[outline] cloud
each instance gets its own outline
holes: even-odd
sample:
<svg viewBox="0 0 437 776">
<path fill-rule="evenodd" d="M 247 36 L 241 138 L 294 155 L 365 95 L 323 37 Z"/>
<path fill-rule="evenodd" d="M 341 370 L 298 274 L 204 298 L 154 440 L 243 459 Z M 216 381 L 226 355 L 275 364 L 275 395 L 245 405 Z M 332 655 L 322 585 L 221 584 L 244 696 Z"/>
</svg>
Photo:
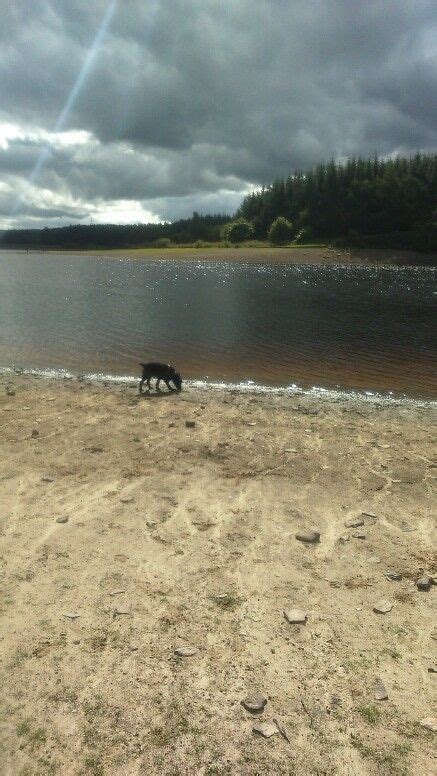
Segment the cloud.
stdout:
<svg viewBox="0 0 437 776">
<path fill-rule="evenodd" d="M 64 200 L 66 213 L 58 219 L 90 217 L 95 208 L 113 218 L 135 219 L 140 212 L 162 219 L 189 215 L 192 205 L 204 212 L 211 209 L 233 211 L 246 190 L 327 158 L 363 154 L 426 151 L 437 149 L 437 115 L 433 108 L 437 83 L 437 13 L 435 2 L 426 0 L 390 0 L 353 3 L 348 0 L 257 0 L 233 0 L 227 4 L 214 0 L 119 0 L 100 47 L 93 49 L 92 63 L 60 131 L 54 131 L 92 48 L 101 23 L 110 6 L 109 0 L 84 3 L 80 0 L 17 0 L 4 11 L 0 35 L 0 170 L 2 179 L 21 193 L 42 152 L 47 158 L 34 183 L 33 206 L 38 209 L 38 188 Z M 23 223 L 28 215 L 38 221 L 24 194 L 13 223 Z M 9 203 L 2 197 L 1 224 L 8 223 Z M 40 221 L 44 225 L 49 217 L 41 206 Z"/>
</svg>

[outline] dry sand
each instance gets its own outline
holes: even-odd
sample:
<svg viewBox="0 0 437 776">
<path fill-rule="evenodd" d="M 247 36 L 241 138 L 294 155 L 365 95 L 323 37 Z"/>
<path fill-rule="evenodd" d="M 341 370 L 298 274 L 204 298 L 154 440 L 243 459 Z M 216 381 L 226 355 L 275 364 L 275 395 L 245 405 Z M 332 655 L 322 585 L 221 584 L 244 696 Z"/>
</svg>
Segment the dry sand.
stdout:
<svg viewBox="0 0 437 776">
<path fill-rule="evenodd" d="M 2 632 L 1 651 L 3 773 L 11 776 L 101 774 L 278 774 L 352 776 L 363 774 L 435 774 L 434 734 L 420 725 L 421 719 L 436 716 L 433 698 L 436 636 L 431 617 L 435 588 L 420 593 L 414 582 L 426 572 L 433 574 L 431 492 L 433 473 L 431 407 L 264 395 L 194 389 L 161 398 L 139 398 L 135 388 L 5 375 L 0 379 Z M 251 731 L 257 721 L 240 703 L 253 691 L 268 699 L 260 721 L 279 720 L 290 741 L 277 734 L 266 740 Z M 296 530 L 314 527 L 322 533 L 319 544 L 305 545 L 295 539 Z M 283 610 L 299 607 L 307 614 L 306 626 L 286 623 Z M 381 597 L 394 604 L 390 613 L 376 614 L 372 608 Z M 382 678 L 389 700 L 374 700 L 374 682 Z M 173 651 L 181 646 L 195 647 L 196 654 L 178 658 Z M 343 524 L 351 517 L 362 517 L 364 526 L 349 529 Z M 383 572 L 400 571 L 402 581 L 388 581 Z"/>
</svg>

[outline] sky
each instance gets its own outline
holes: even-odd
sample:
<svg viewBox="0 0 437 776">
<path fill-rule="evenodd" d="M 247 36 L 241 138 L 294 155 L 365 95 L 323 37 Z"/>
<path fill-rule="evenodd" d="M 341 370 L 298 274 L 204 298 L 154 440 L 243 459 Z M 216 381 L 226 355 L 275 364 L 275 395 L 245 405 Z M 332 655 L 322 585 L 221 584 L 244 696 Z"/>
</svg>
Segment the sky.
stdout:
<svg viewBox="0 0 437 776">
<path fill-rule="evenodd" d="M 60 226 L 71 223 L 130 223 L 167 221 L 191 216 L 194 210 L 203 213 L 234 213 L 246 192 L 328 159 L 342 160 L 353 155 L 404 155 L 437 151 L 437 2 L 429 0 L 151 0 L 0 0 L 0 228 Z"/>
</svg>

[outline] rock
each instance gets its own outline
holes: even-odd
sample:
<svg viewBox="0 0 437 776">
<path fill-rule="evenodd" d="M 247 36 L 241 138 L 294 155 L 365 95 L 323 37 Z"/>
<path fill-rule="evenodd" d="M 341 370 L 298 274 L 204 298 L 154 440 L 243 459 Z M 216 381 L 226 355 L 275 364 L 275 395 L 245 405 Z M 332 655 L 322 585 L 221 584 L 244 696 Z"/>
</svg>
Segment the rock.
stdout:
<svg viewBox="0 0 437 776">
<path fill-rule="evenodd" d="M 291 609 L 287 610 L 284 610 L 284 615 L 287 621 L 291 624 L 305 624 L 307 621 L 307 614 L 303 610 L 299 609 Z"/>
<path fill-rule="evenodd" d="M 78 618 L 81 616 L 77 613 L 71 612 L 66 612 L 68 613 L 64 613 L 63 616 L 71 620 L 73 620 Z"/>
<path fill-rule="evenodd" d="M 278 727 L 272 722 L 266 722 L 262 723 L 258 723 L 254 725 L 252 729 L 253 733 L 260 735 L 265 738 L 269 738 L 274 735 L 279 733 Z"/>
<path fill-rule="evenodd" d="M 428 673 L 437 673 L 437 665 L 433 665 L 433 666 L 428 667 Z"/>
<path fill-rule="evenodd" d="M 69 521 L 69 517 L 67 516 L 61 516 L 56 519 L 56 521 L 57 523 L 64 524 L 68 522 Z"/>
<path fill-rule="evenodd" d="M 146 524 L 148 528 L 152 529 L 156 528 L 157 524 L 157 522 L 155 521 L 147 521 Z"/>
<path fill-rule="evenodd" d="M 320 533 L 316 530 L 311 529 L 307 530 L 300 530 L 295 534 L 295 538 L 299 541 L 306 543 L 314 543 L 320 541 Z"/>
<path fill-rule="evenodd" d="M 123 589 L 116 589 L 112 591 L 110 591 L 109 595 L 112 596 L 116 596 L 121 594 L 125 594 L 123 593 L 127 592 Z"/>
<path fill-rule="evenodd" d="M 195 428 L 195 421 L 190 420 L 186 420 L 185 423 L 186 428 Z"/>
<path fill-rule="evenodd" d="M 75 639 L 71 642 L 75 645 L 76 645 L 80 644 L 80 640 L 79 639 Z"/>
<path fill-rule="evenodd" d="M 362 539 L 366 539 L 366 534 L 365 534 L 362 532 L 358 531 L 354 531 L 352 534 L 352 537 L 355 538 Z"/>
<path fill-rule="evenodd" d="M 340 544 L 344 544 L 350 541 L 350 535 L 346 533 L 344 534 L 342 534 L 337 540 L 338 543 Z"/>
<path fill-rule="evenodd" d="M 41 481 L 47 483 L 52 483 L 54 480 L 54 478 L 47 476 L 43 476 L 45 477 L 41 477 Z"/>
<path fill-rule="evenodd" d="M 432 732 L 437 732 L 437 718 L 435 717 L 428 717 L 421 720 L 420 721 L 420 726 Z"/>
<path fill-rule="evenodd" d="M 382 613 L 384 614 L 390 612 L 393 607 L 393 604 L 389 601 L 385 599 L 381 599 L 374 605 L 373 610 L 376 613 Z"/>
<path fill-rule="evenodd" d="M 264 708 L 267 703 L 267 699 L 263 696 L 259 694 L 255 694 L 250 696 L 249 696 L 242 700 L 241 703 L 246 710 L 252 713 L 258 713 L 262 712 Z"/>
<path fill-rule="evenodd" d="M 169 428 L 174 428 L 176 424 L 174 422 L 170 422 L 168 425 Z"/>
<path fill-rule="evenodd" d="M 39 435 L 39 430 L 35 429 L 33 429 L 31 433 L 31 437 L 33 438 L 37 438 Z"/>
<path fill-rule="evenodd" d="M 384 572 L 384 576 L 391 581 L 401 581 L 402 579 L 402 574 L 398 572 L 392 571 L 387 571 L 389 572 Z"/>
<path fill-rule="evenodd" d="M 131 503 L 135 500 L 134 499 L 131 495 L 130 497 L 123 497 L 120 499 L 121 503 L 126 504 Z"/>
<path fill-rule="evenodd" d="M 374 513 L 363 511 L 362 514 L 363 515 L 366 517 L 368 517 L 372 518 L 377 519 L 377 517 Z"/>
<path fill-rule="evenodd" d="M 382 680 L 378 677 L 375 681 L 374 690 L 374 699 L 380 701 L 388 699 L 388 694 L 386 689 Z"/>
<path fill-rule="evenodd" d="M 350 528 L 356 528 L 364 525 L 364 521 L 363 519 L 359 517 L 354 517 L 356 518 L 351 518 L 345 521 L 344 523 L 345 527 Z"/>
<path fill-rule="evenodd" d="M 15 391 L 12 389 L 8 387 L 6 389 L 6 394 L 9 396 L 15 396 Z"/>
<path fill-rule="evenodd" d="M 404 521 L 401 521 L 399 525 L 400 530 L 401 530 L 404 532 L 412 532 L 416 530 L 415 528 L 408 523 Z"/>
<path fill-rule="evenodd" d="M 125 607 L 118 607 L 114 610 L 114 614 L 115 616 L 122 615 L 129 615 L 131 612 L 129 608 Z"/>
<path fill-rule="evenodd" d="M 428 576 L 422 576 L 416 583 L 416 587 L 421 591 L 429 591 L 433 583 L 433 579 Z"/>
<path fill-rule="evenodd" d="M 189 657 L 195 655 L 198 651 L 198 649 L 194 647 L 190 646 L 186 645 L 188 646 L 181 646 L 177 648 L 174 650 L 174 654 L 179 657 Z"/>
</svg>

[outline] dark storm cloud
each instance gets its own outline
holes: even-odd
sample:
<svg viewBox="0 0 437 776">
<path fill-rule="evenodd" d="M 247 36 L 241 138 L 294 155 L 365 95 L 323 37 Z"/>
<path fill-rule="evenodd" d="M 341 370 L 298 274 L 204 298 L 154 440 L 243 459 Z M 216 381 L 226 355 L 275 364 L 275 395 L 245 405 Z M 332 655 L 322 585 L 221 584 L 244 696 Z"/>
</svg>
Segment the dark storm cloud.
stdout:
<svg viewBox="0 0 437 776">
<path fill-rule="evenodd" d="M 347 0 L 256 0 L 230 0 L 229 4 L 214 0 L 119 0 L 109 27 L 63 129 L 89 133 L 77 143 L 49 136 L 66 102 L 110 4 L 109 0 L 16 0 L 3 10 L 0 32 L 0 121 L 19 127 L 21 135 L 3 142 L 0 129 L 0 170 L 3 181 L 3 214 L 7 216 L 6 191 L 18 191 L 32 170 L 42 146 L 49 144 L 52 153 L 35 184 L 61 202 L 64 197 L 69 217 L 76 201 L 79 216 L 116 201 L 147 203 L 146 211 L 165 219 L 187 214 L 193 202 L 199 210 L 232 210 L 245 190 L 332 156 L 338 158 L 354 154 L 386 154 L 436 149 L 437 113 L 434 109 L 437 80 L 437 12 L 434 0 L 370 0 L 364 3 Z M 37 208 L 38 191 L 33 189 L 31 198 Z M 23 221 L 27 205 L 24 197 L 20 212 Z"/>
</svg>

